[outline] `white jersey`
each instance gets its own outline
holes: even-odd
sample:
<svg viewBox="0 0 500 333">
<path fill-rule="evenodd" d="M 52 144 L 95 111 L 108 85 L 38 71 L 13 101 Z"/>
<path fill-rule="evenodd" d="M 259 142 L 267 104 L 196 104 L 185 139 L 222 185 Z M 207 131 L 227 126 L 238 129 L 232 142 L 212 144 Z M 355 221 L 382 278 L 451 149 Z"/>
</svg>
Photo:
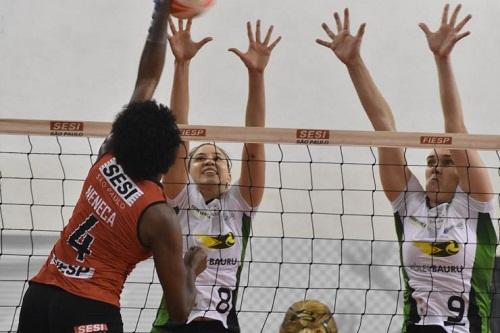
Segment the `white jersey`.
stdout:
<svg viewBox="0 0 500 333">
<path fill-rule="evenodd" d="M 449 333 L 488 333 L 491 300 L 490 289 L 497 240 L 491 219 L 494 208 L 493 201 L 486 203 L 475 200 L 458 188 L 451 202 L 441 204 L 432 208 L 428 206 L 426 194 L 416 178 L 412 176 L 407 185 L 407 190 L 401 194 L 392 204 L 395 214 L 396 226 L 404 270 L 403 274 L 405 281 L 405 303 L 404 307 L 405 323 L 411 322 L 417 325 L 440 325 Z"/>
<path fill-rule="evenodd" d="M 176 209 L 182 227 L 184 252 L 191 246 L 202 246 L 207 250 L 208 262 L 207 269 L 198 276 L 196 280 L 197 297 L 195 307 L 188 317 L 188 323 L 198 317 L 205 317 L 221 321 L 226 328 L 230 327 L 236 329 L 237 324 L 236 313 L 234 308 L 239 280 L 239 275 L 250 230 L 251 220 L 255 213 L 255 208 L 250 207 L 241 195 L 238 185 L 234 185 L 219 198 L 206 203 L 202 195 L 195 184 L 188 184 L 174 199 L 168 200 L 169 205 Z"/>
</svg>

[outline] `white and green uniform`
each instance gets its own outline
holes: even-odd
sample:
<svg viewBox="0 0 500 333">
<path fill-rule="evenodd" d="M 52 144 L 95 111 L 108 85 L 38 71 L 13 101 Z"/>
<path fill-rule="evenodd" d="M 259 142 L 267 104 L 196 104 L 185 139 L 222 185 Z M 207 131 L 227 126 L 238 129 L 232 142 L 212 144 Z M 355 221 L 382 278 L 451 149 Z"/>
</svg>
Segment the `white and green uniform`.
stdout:
<svg viewBox="0 0 500 333">
<path fill-rule="evenodd" d="M 405 323 L 402 331 L 406 333 L 406 324 L 411 323 L 418 325 L 440 325 L 449 333 L 488 333 L 491 301 L 490 288 L 497 240 L 491 219 L 494 208 L 493 201 L 486 203 L 475 200 L 458 188 L 451 202 L 441 204 L 432 208 L 428 206 L 426 194 L 416 178 L 412 176 L 407 185 L 407 190 L 401 194 L 392 204 L 394 212 L 405 283 L 404 307 Z"/>
<path fill-rule="evenodd" d="M 195 307 L 188 317 L 187 324 L 197 317 L 203 317 L 221 321 L 224 326 L 234 332 L 239 332 L 239 326 L 236 315 L 235 306 L 240 273 L 249 236 L 251 221 L 255 213 L 256 207 L 250 207 L 241 195 L 238 185 L 234 185 L 225 193 L 221 197 L 206 203 L 202 195 L 195 184 L 189 184 L 173 199 L 169 199 L 167 203 L 176 209 L 182 228 L 184 253 L 190 246 L 203 246 L 207 251 L 207 269 L 198 276 L 196 280 L 197 297 Z M 165 328 L 179 326 L 171 321 L 164 305 L 169 299 L 165 299 L 162 303 L 153 326 Z"/>
</svg>

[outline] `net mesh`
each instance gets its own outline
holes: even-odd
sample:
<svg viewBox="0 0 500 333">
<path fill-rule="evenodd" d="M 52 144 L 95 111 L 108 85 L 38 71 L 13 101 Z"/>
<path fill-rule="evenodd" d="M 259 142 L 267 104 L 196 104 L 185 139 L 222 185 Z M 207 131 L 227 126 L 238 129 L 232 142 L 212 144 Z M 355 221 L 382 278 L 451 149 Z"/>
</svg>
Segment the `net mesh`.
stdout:
<svg viewBox="0 0 500 333">
<path fill-rule="evenodd" d="M 285 312 L 292 303 L 307 298 L 320 300 L 329 306 L 334 313 L 340 332 L 399 332 L 401 328 L 404 283 L 402 278 L 398 244 L 394 229 L 393 214 L 380 186 L 376 149 L 369 147 L 351 147 L 266 144 L 266 186 L 264 198 L 252 226 L 238 292 L 237 310 L 242 332 L 277 332 Z M 15 332 L 22 300 L 29 279 L 37 272 L 69 218 L 89 169 L 94 161 L 102 139 L 14 135 L 0 135 L 0 332 Z M 127 280 L 121 302 L 125 332 L 149 332 L 162 296 L 161 287 L 154 271 L 154 262 L 150 259 L 140 263 Z M 494 183 L 497 199 L 500 186 L 500 154 L 496 151 L 484 151 L 482 155 Z M 417 177 L 422 177 L 426 150 L 409 149 L 405 152 L 408 163 Z M 233 157 L 241 155 L 241 143 L 221 144 Z M 498 208 L 493 220 L 497 229 L 500 222 Z M 233 170 L 239 170 L 240 161 L 233 159 Z"/>
</svg>

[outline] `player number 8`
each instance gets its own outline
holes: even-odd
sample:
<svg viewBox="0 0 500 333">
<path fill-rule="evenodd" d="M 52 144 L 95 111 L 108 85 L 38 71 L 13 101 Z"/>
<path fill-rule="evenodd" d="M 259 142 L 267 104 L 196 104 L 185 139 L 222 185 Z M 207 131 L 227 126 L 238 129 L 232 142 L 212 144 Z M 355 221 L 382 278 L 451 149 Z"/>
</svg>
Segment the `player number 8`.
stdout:
<svg viewBox="0 0 500 333">
<path fill-rule="evenodd" d="M 216 307 L 217 312 L 223 314 L 229 310 L 230 309 L 231 291 L 230 289 L 223 287 L 222 287 L 218 289 L 218 293 L 220 300 Z"/>
</svg>

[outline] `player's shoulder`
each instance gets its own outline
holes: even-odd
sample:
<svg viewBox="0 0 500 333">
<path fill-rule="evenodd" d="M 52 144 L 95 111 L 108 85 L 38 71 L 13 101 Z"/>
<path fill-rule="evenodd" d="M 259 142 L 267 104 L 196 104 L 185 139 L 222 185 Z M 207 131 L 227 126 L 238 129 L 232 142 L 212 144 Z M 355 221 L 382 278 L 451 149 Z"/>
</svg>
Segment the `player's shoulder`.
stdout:
<svg viewBox="0 0 500 333">
<path fill-rule="evenodd" d="M 139 220 L 138 232 L 141 243 L 146 246 L 149 246 L 153 240 L 166 235 L 169 235 L 179 227 L 176 219 L 176 215 L 173 209 L 166 204 L 166 202 L 157 202 L 144 209 L 144 210 Z"/>
<path fill-rule="evenodd" d="M 159 201 L 149 205 L 149 206 L 145 208 L 140 219 L 145 220 L 161 221 L 168 220 L 175 218 L 175 213 L 173 209 L 164 201 Z"/>
<path fill-rule="evenodd" d="M 462 217 L 473 216 L 480 213 L 488 213 L 493 215 L 495 208 L 494 197 L 492 200 L 484 202 L 473 198 L 469 193 L 465 193 L 460 188 L 455 194 L 450 204 L 450 206 L 454 213 L 457 217 Z"/>
</svg>

